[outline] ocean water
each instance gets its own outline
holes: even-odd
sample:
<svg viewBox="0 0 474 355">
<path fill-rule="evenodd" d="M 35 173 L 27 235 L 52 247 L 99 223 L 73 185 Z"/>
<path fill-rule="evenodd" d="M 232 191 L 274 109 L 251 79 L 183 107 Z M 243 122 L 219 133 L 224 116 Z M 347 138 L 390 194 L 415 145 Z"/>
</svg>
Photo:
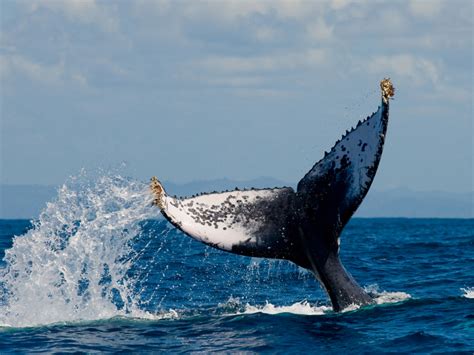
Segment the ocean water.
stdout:
<svg viewBox="0 0 474 355">
<path fill-rule="evenodd" d="M 216 351 L 235 352 L 385 352 L 472 353 L 474 349 L 474 220 L 436 219 L 352 219 L 342 235 L 341 257 L 347 269 L 376 299 L 378 305 L 362 308 L 352 307 L 341 313 L 334 313 L 322 289 L 310 273 L 284 261 L 254 259 L 230 254 L 207 247 L 182 234 L 167 223 L 150 203 L 152 199 L 146 183 L 111 175 L 94 178 L 79 176 L 69 180 L 35 220 L 0 220 L 0 352 L 117 352 L 207 352 Z"/>
</svg>

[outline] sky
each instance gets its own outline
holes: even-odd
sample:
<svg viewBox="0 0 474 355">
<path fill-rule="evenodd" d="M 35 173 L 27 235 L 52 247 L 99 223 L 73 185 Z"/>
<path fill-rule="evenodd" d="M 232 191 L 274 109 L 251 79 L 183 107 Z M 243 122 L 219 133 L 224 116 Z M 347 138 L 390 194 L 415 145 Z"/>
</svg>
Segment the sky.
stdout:
<svg viewBox="0 0 474 355">
<path fill-rule="evenodd" d="M 377 109 L 380 102 L 379 80 L 389 76 L 396 87 L 384 153 L 373 187 L 380 190 L 403 187 L 415 190 L 473 191 L 473 2 L 469 0 L 439 1 L 358 1 L 344 0 L 310 1 L 293 0 L 257 1 L 151 1 L 44 0 L 30 1 L 1 0 L 0 4 L 1 22 L 0 52 L 1 144 L 0 184 L 59 184 L 82 169 L 122 169 L 134 178 L 145 180 L 154 175 L 176 183 L 226 177 L 241 180 L 267 176 L 291 183 L 297 182 L 346 130 Z"/>
</svg>

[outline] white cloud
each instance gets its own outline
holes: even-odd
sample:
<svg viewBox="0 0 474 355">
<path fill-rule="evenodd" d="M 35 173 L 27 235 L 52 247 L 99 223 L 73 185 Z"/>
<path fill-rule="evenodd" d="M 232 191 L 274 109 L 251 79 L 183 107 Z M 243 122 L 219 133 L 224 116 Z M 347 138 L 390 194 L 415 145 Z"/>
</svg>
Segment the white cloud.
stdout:
<svg viewBox="0 0 474 355">
<path fill-rule="evenodd" d="M 64 62 L 62 61 L 54 65 L 41 65 L 19 55 L 13 54 L 3 55 L 0 58 L 0 65 L 1 69 L 0 74 L 3 81 L 8 77 L 13 77 L 17 74 L 23 75 L 32 80 L 49 84 L 58 83 L 61 81 L 64 74 Z"/>
<path fill-rule="evenodd" d="M 0 56 L 0 80 L 5 82 L 8 80 L 17 80 L 22 77 L 34 82 L 44 85 L 51 85 L 55 86 L 60 85 L 67 87 L 69 83 L 77 85 L 81 87 L 88 87 L 88 81 L 85 75 L 76 70 L 67 70 L 65 62 L 62 58 L 58 63 L 48 65 L 36 62 L 27 57 L 16 54 L 5 54 Z"/>
<path fill-rule="evenodd" d="M 274 40 L 276 37 L 277 39 L 278 32 L 277 30 L 269 26 L 264 26 L 257 28 L 255 31 L 255 37 L 262 42 Z"/>
<path fill-rule="evenodd" d="M 328 53 L 323 49 L 309 49 L 301 53 L 278 53 L 271 55 L 247 57 L 235 56 L 211 56 L 190 65 L 190 73 L 187 78 L 207 85 L 232 89 L 232 93 L 242 96 L 285 97 L 290 95 L 293 91 L 292 86 L 301 84 L 301 73 L 308 73 L 320 70 L 328 65 Z M 292 83 L 283 90 L 280 86 L 277 90 L 273 84 L 283 77 L 293 77 Z M 200 73 L 197 77 L 194 73 Z"/>
<path fill-rule="evenodd" d="M 424 58 L 416 57 L 409 54 L 398 54 L 400 55 L 388 56 L 376 56 L 370 61 L 368 69 L 370 72 L 385 75 L 391 75 L 405 78 L 410 80 L 414 83 L 418 85 L 429 83 L 434 85 L 438 84 L 440 76 L 438 67 L 431 61 Z"/>
<path fill-rule="evenodd" d="M 333 33 L 333 26 L 328 26 L 323 17 L 319 17 L 313 22 L 309 23 L 306 27 L 307 34 L 308 34 L 311 39 L 321 41 L 329 40 L 332 37 Z"/>
<path fill-rule="evenodd" d="M 422 17 L 433 18 L 437 16 L 441 13 L 442 5 L 442 1 L 438 0 L 411 0 L 409 4 L 409 9 L 413 15 Z"/>
<path fill-rule="evenodd" d="M 275 16 L 281 19 L 311 19 L 315 13 L 322 15 L 323 10 L 329 7 L 332 1 L 283 0 L 262 0 L 258 1 L 250 0 L 233 0 L 219 1 L 209 0 L 207 1 L 187 1 L 179 4 L 176 8 L 181 6 L 181 10 L 188 16 L 195 16 L 218 19 L 226 21 L 233 22 L 240 20 L 245 17 L 256 15 Z"/>
<path fill-rule="evenodd" d="M 273 98 L 278 99 L 286 97 L 291 96 L 292 92 L 283 90 L 268 89 L 262 88 L 239 88 L 233 91 L 238 96 L 255 98 L 256 97 L 269 98 Z"/>
<path fill-rule="evenodd" d="M 330 1 L 332 9 L 339 10 L 344 8 L 350 4 L 358 1 L 348 0 L 333 0 L 331 1 Z M 360 0 L 359 2 L 361 2 Z"/>
<path fill-rule="evenodd" d="M 108 32 L 116 32 L 118 28 L 118 19 L 110 4 L 106 5 L 98 5 L 95 0 L 37 0 L 37 1 L 29 3 L 29 10 L 33 12 L 37 11 L 40 8 L 45 8 L 54 12 L 58 12 L 65 16 L 70 20 L 86 24 L 94 24 Z"/>
<path fill-rule="evenodd" d="M 286 24 L 296 24 L 313 38 L 319 40 L 329 38 L 332 34 L 332 27 L 325 22 L 323 17 L 331 5 L 331 1 L 277 0 L 272 1 L 266 0 L 257 1 L 243 0 L 209 1 L 178 1 L 156 0 L 152 1 L 141 0 L 134 3 L 134 13 L 138 16 L 149 20 L 159 18 L 181 29 L 187 26 L 197 26 L 201 24 L 205 27 L 214 26 L 231 30 L 238 30 L 240 35 L 247 32 L 250 39 L 256 39 L 263 42 L 278 39 L 281 33 L 273 21 L 265 21 L 269 19 L 276 20 L 279 26 Z M 160 26 L 157 21 L 151 21 L 156 27 Z M 176 30 L 171 35 L 176 35 Z"/>
<path fill-rule="evenodd" d="M 248 76 L 244 75 L 238 76 L 234 76 L 221 76 L 214 78 L 207 78 L 208 83 L 212 85 L 218 86 L 235 87 L 253 87 L 262 85 L 264 82 L 264 78 L 259 76 Z"/>
<path fill-rule="evenodd" d="M 315 67 L 325 63 L 327 56 L 326 50 L 322 49 L 311 49 L 299 54 L 280 54 L 260 56 L 250 57 L 224 56 L 212 56 L 200 61 L 199 66 L 213 72 L 266 72 L 280 70 L 300 69 L 306 67 Z"/>
<path fill-rule="evenodd" d="M 244 16 L 248 16 L 254 14 L 264 14 L 268 13 L 269 8 L 268 3 L 264 1 L 233 0 L 221 1 L 223 2 L 210 1 L 206 2 L 207 7 L 208 7 L 215 16 L 226 19 L 230 21 L 234 21 Z M 201 6 L 200 2 L 197 6 Z M 212 11 L 213 10 L 218 10 L 216 11 Z"/>
<path fill-rule="evenodd" d="M 379 23 L 384 32 L 397 33 L 403 32 L 407 25 L 406 21 L 406 17 L 402 15 L 402 13 L 397 9 L 391 8 L 389 9 L 383 9 L 378 17 Z"/>
<path fill-rule="evenodd" d="M 146 16 L 151 14 L 160 16 L 171 15 L 185 21 L 186 19 L 201 20 L 206 19 L 214 21 L 212 22 L 229 23 L 235 22 L 243 18 L 255 14 L 267 14 L 271 7 L 270 2 L 264 1 L 231 0 L 221 1 L 178 1 L 156 0 L 141 0 L 134 3 L 134 9 L 137 14 Z"/>
<path fill-rule="evenodd" d="M 446 101 L 451 102 L 455 104 L 472 104 L 472 89 L 470 90 L 465 88 L 452 85 L 444 84 L 444 83 L 439 85 L 434 92 L 427 96 L 431 99 L 440 102 Z"/>
<path fill-rule="evenodd" d="M 88 81 L 86 77 L 83 74 L 79 73 L 74 73 L 71 75 L 71 79 L 78 84 L 83 87 L 88 87 Z"/>
<path fill-rule="evenodd" d="M 323 10 L 327 7 L 328 3 L 327 1 L 317 1 L 295 0 L 279 0 L 277 1 L 268 1 L 267 4 L 277 13 L 279 18 L 286 19 L 293 19 L 300 20 L 311 18 L 316 14 L 323 15 Z"/>
<path fill-rule="evenodd" d="M 28 3 L 31 17 L 38 15 L 35 23 L 61 16 L 84 24 L 93 23 L 105 29 L 118 31 L 107 35 L 107 46 L 97 41 L 91 44 L 70 42 L 69 27 L 64 26 L 63 42 L 56 46 L 56 39 L 50 39 L 48 53 L 54 53 L 53 48 L 62 48 L 65 52 L 67 71 L 59 74 L 57 65 L 44 66 L 31 53 L 19 50 L 20 59 L 11 59 L 0 69 L 3 76 L 12 71 L 27 73 L 28 77 L 50 82 L 64 80 L 91 87 L 100 82 L 137 82 L 149 76 L 150 71 L 164 70 L 168 73 L 177 73 L 181 84 L 198 80 L 214 85 L 226 85 L 230 87 L 258 86 L 263 88 L 271 82 L 271 78 L 288 74 L 305 76 L 310 69 L 314 75 L 317 69 L 324 76 L 376 73 L 384 75 L 391 74 L 412 80 L 417 85 L 424 83 L 439 84 L 441 67 L 434 54 L 440 47 L 465 48 L 470 40 L 464 36 L 454 36 L 448 31 L 427 30 L 422 26 L 418 32 L 416 19 L 408 14 L 420 12 L 425 6 L 424 14 L 437 14 L 441 5 L 428 5 L 414 1 L 404 6 L 397 3 L 384 4 L 353 0 L 306 1 L 302 0 L 249 1 L 245 0 L 205 1 L 139 0 L 134 2 L 113 3 L 94 0 L 40 0 Z M 19 46 L 15 38 L 20 31 L 5 31 L 11 38 L 10 43 Z M 159 57 L 159 69 L 145 58 L 149 54 L 155 59 Z M 196 79 L 188 68 L 201 70 L 203 75 Z M 372 56 L 372 60 L 362 59 L 361 50 L 367 50 L 367 56 Z M 123 17 L 122 28 L 118 27 L 120 14 L 128 14 Z M 388 56 L 395 48 L 403 54 Z M 31 44 L 26 42 L 20 45 L 27 49 Z M 123 43 L 129 44 L 129 50 L 123 50 Z M 447 64 L 442 68 L 448 70 L 448 59 L 443 58 Z M 21 27 L 33 26 L 25 21 Z M 250 76 L 258 76 L 260 80 L 251 80 Z M 314 48 L 319 42 L 325 48 Z M 83 51 L 88 53 L 83 57 L 77 54 Z M 45 9 L 49 9 L 48 16 L 43 16 Z M 352 16 L 358 11 L 361 16 Z M 24 58 L 35 58 L 29 61 Z"/>
</svg>

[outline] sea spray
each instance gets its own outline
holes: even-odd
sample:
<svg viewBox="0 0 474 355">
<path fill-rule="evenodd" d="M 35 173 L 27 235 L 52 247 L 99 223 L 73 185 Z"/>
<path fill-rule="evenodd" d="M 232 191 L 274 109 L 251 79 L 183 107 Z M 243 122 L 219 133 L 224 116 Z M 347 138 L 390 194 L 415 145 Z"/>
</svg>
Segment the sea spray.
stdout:
<svg viewBox="0 0 474 355">
<path fill-rule="evenodd" d="M 474 287 L 468 287 L 466 288 L 460 288 L 462 289 L 460 290 L 464 292 L 463 297 L 471 299 L 474 299 Z"/>
<path fill-rule="evenodd" d="M 25 235 L 15 237 L 12 248 L 6 251 L 4 260 L 5 266 L 0 275 L 0 324 L 10 326 L 27 326 L 69 321 L 101 319 L 117 316 L 151 317 L 139 307 L 140 297 L 136 285 L 144 275 L 131 276 L 127 273 L 140 254 L 140 250 L 134 249 L 133 242 L 142 233 L 140 222 L 158 216 L 157 210 L 151 207 L 152 196 L 149 192 L 147 184 L 122 177 L 110 175 L 92 179 L 84 173 L 71 179 L 59 189 L 57 198 L 48 204 L 30 230 Z"/>
</svg>

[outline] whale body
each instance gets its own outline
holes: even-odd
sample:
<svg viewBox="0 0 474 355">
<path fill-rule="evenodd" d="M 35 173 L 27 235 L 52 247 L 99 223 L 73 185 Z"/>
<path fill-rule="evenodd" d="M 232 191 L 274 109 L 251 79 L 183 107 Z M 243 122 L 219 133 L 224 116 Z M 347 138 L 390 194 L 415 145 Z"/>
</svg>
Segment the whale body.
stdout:
<svg viewBox="0 0 474 355">
<path fill-rule="evenodd" d="M 345 134 L 311 169 L 298 183 L 296 191 L 290 187 L 228 191 L 220 193 L 211 193 L 183 199 L 168 196 L 159 181 L 153 176 L 150 187 L 155 195 L 154 204 L 160 208 L 165 218 L 178 229 L 195 239 L 218 249 L 237 254 L 254 257 L 285 259 L 311 271 L 319 281 L 328 294 L 334 310 L 339 311 L 351 305 L 365 305 L 373 303 L 372 299 L 357 283 L 344 267 L 339 259 L 340 234 L 366 195 L 374 179 L 382 154 L 389 117 L 389 100 L 394 94 L 394 89 L 389 79 L 383 79 L 380 84 L 382 95 L 381 104 L 376 111 Z"/>
</svg>

